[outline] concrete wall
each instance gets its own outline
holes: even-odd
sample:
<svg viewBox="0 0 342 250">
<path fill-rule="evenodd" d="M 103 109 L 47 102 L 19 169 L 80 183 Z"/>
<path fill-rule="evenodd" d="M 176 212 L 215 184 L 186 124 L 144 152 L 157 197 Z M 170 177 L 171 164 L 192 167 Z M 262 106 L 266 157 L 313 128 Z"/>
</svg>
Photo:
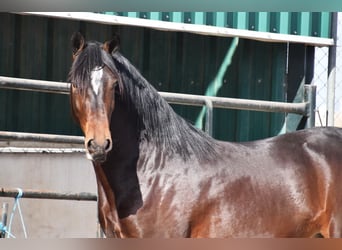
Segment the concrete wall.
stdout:
<svg viewBox="0 0 342 250">
<path fill-rule="evenodd" d="M 19 187 L 23 189 L 35 189 L 47 191 L 74 192 L 87 192 L 96 193 L 96 181 L 95 176 L 91 162 L 85 158 L 84 154 L 78 153 L 61 154 L 27 153 L 0 153 L 0 188 L 14 188 Z M 97 237 L 97 204 L 93 201 L 70 201 L 31 199 L 22 198 L 20 202 L 28 234 L 28 238 L 70 238 Z M 12 228 L 12 233 L 18 238 L 24 237 L 19 215 L 17 210 L 14 218 Z M 4 202 L 9 202 L 9 210 L 11 213 L 14 199 L 8 198 L 0 197 L 0 209 Z"/>
</svg>

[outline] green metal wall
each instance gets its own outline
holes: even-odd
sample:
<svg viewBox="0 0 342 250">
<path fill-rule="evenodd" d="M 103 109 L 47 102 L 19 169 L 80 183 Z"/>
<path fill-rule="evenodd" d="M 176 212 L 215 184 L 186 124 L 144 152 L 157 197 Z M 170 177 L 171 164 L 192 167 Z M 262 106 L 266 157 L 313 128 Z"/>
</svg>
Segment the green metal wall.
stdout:
<svg viewBox="0 0 342 250">
<path fill-rule="evenodd" d="M 330 36 L 330 26 L 331 14 L 328 12 L 103 12 L 105 14 L 156 20 L 172 22 L 208 25 L 214 26 L 250 30 L 277 33 L 329 38 Z"/>
<path fill-rule="evenodd" d="M 87 39 L 98 40 L 109 39 L 114 32 L 119 33 L 122 41 L 121 51 L 159 91 L 165 91 L 181 93 L 204 94 L 209 84 L 217 77 L 219 70 L 234 38 L 228 38 L 196 35 L 187 33 L 158 31 L 150 29 L 125 26 L 110 26 L 84 22 L 0 13 L 0 75 L 36 79 L 59 81 L 66 81 L 71 62 L 70 41 L 71 34 L 75 31 L 81 31 Z M 240 39 L 230 65 L 222 76 L 222 88 L 218 91 L 218 96 L 279 101 L 285 101 L 287 94 L 286 68 L 287 48 L 286 44 L 278 43 L 266 43 L 249 40 Z M 0 130 L 65 134 L 80 134 L 80 129 L 73 123 L 69 110 L 69 101 L 67 96 L 0 89 Z M 277 134 L 284 125 L 285 115 L 247 111 L 239 111 L 215 109 L 214 116 L 214 137 L 225 140 L 237 141 L 257 139 Z M 173 105 L 176 111 L 190 121 L 195 122 L 201 109 L 196 107 Z M 302 82 L 303 72 L 296 72 L 297 78 L 293 77 L 294 81 Z M 295 58 L 300 62 L 305 61 L 305 53 Z"/>
</svg>

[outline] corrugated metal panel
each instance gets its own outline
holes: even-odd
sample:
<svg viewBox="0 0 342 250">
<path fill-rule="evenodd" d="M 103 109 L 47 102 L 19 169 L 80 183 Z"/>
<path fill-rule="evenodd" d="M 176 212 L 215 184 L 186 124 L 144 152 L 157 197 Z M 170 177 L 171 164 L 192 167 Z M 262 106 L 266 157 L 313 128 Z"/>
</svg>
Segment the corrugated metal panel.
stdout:
<svg viewBox="0 0 342 250">
<path fill-rule="evenodd" d="M 0 37 L 0 44 L 1 54 L 6 56 L 0 57 L 0 75 L 58 81 L 65 81 L 71 62 L 71 50 L 69 42 L 72 32 L 79 30 L 89 39 L 102 41 L 106 38 L 110 38 L 114 32 L 120 34 L 122 43 L 121 51 L 159 91 L 199 94 L 204 94 L 209 85 L 215 78 L 227 52 L 231 45 L 233 38 L 206 36 L 180 32 L 164 32 L 146 28 L 127 26 L 112 26 L 87 22 L 83 22 L 32 16 L 24 16 L 0 13 L 0 34 L 7 34 Z M 240 39 L 231 64 L 222 77 L 223 84 L 217 96 L 285 101 L 285 89 L 286 44 L 280 43 L 266 43 L 249 40 Z M 73 122 L 69 110 L 69 101 L 67 96 L 6 90 L 0 89 L 0 130 L 68 134 L 80 134 L 80 131 Z M 244 111 L 225 110 L 215 109 L 214 120 L 214 136 L 219 139 L 235 141 L 257 139 L 277 134 L 282 127 L 286 115 Z M 200 108 L 184 106 L 174 106 L 176 111 L 190 121 L 195 122 L 200 112 Z M 189 14 L 172 12 L 168 18 L 183 18 Z M 204 19 L 214 22 L 215 16 L 206 15 Z M 162 18 L 166 18 L 170 14 L 161 13 Z M 152 14 L 152 18 L 159 18 L 158 13 Z"/>
<path fill-rule="evenodd" d="M 329 38 L 330 36 L 330 24 L 331 14 L 328 12 L 103 12 L 105 14 L 147 19 L 182 23 L 206 25 L 239 29 L 276 33 Z"/>
<path fill-rule="evenodd" d="M 0 47 L 1 51 L 0 66 L 0 75 L 25 78 L 62 81 L 66 81 L 66 77 L 70 66 L 70 38 L 57 34 L 69 34 L 80 27 L 74 26 L 73 22 L 67 22 L 60 20 L 55 24 L 51 19 L 36 17 L 22 16 L 0 13 L 0 30 L 1 34 L 8 34 L 0 37 Z M 55 133 L 60 134 L 80 134 L 78 127 L 73 123 L 69 110 L 69 100 L 67 96 L 0 89 L 0 99 L 3 104 L 0 108 L 0 129 L 12 131 Z"/>
</svg>

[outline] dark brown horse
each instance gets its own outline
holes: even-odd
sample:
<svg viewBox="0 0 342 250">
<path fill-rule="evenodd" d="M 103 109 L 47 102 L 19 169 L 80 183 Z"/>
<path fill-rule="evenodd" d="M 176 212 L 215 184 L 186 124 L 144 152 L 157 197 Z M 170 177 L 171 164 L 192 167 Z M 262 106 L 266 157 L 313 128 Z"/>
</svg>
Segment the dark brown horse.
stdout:
<svg viewBox="0 0 342 250">
<path fill-rule="evenodd" d="M 103 44 L 96 42 L 86 42 L 78 32 L 72 39 L 74 50 L 74 59 L 70 73 L 72 110 L 85 135 L 85 146 L 89 157 L 93 162 L 97 180 L 99 219 L 106 237 L 311 237 L 319 234 L 325 237 L 340 237 L 342 232 L 342 130 L 335 128 L 315 128 L 248 143 L 233 143 L 217 141 L 191 125 L 176 114 L 168 104 L 140 74 L 130 62 L 117 51 L 118 38 Z"/>
</svg>

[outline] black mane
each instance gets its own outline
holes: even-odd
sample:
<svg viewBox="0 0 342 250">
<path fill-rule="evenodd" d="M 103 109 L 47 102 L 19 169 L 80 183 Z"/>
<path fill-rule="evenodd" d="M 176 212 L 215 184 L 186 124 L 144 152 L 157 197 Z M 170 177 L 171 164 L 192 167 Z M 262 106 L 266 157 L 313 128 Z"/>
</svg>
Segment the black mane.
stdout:
<svg viewBox="0 0 342 250">
<path fill-rule="evenodd" d="M 218 145 L 217 141 L 202 131 L 196 128 L 177 114 L 176 114 L 172 108 L 160 95 L 156 90 L 139 72 L 127 59 L 118 52 L 113 54 L 114 63 L 119 72 L 120 77 L 123 84 L 123 100 L 129 106 L 133 106 L 136 110 L 142 122 L 140 129 L 142 135 L 150 142 L 152 142 L 162 149 L 165 149 L 165 152 L 176 153 L 182 156 L 184 160 L 188 159 L 192 153 L 201 160 L 208 160 L 216 158 Z"/>
</svg>

